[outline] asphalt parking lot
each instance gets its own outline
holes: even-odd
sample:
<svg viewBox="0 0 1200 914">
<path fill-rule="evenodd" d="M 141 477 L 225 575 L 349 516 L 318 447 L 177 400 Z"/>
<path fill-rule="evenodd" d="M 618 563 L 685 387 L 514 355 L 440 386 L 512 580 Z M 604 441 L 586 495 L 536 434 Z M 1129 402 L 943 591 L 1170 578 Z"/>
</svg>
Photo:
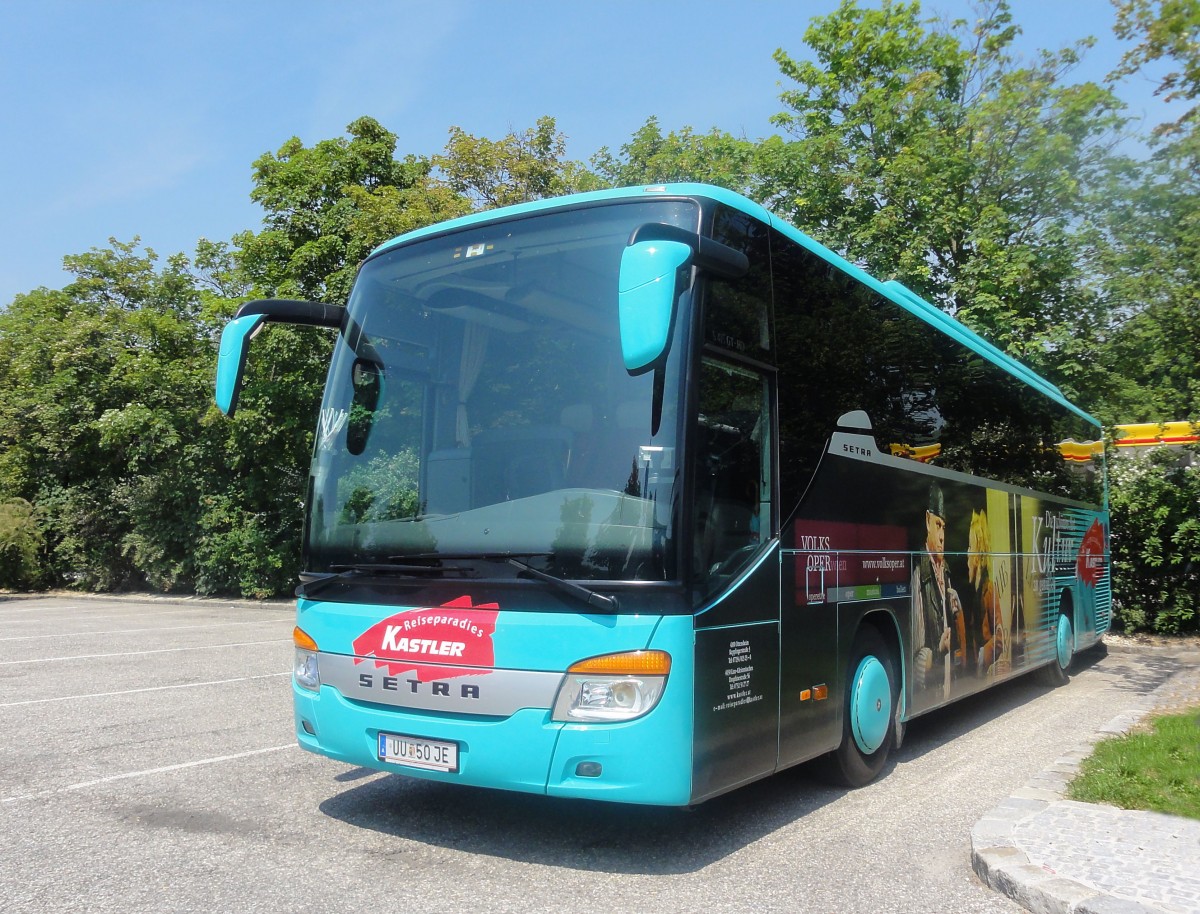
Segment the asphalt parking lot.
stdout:
<svg viewBox="0 0 1200 914">
<path fill-rule="evenodd" d="M 1116 651 L 1089 662 L 1067 687 L 1048 692 L 1021 680 L 911 725 L 906 745 L 883 780 L 851 794 L 816 784 L 803 769 L 779 775 L 686 812 L 561 801 L 436 784 L 346 766 L 304 753 L 294 745 L 289 682 L 293 617 L 291 604 L 253 605 L 212 602 L 56 597 L 0 600 L 0 726 L 5 734 L 0 769 L 0 906 L 12 911 L 522 911 L 744 911 L 1019 911 L 1015 905 L 981 885 L 970 871 L 968 835 L 973 822 L 1008 792 L 1113 715 L 1116 704 L 1161 682 L 1170 669 L 1150 655 Z"/>
<path fill-rule="evenodd" d="M 4 687 L 0 710 L 6 717 L 8 763 L 0 771 L 0 799 L 6 804 L 23 803 L 160 772 L 206 767 L 220 769 L 239 758 L 282 751 L 291 747 L 291 713 L 285 686 L 290 668 L 292 615 L 287 605 L 265 610 L 218 604 L 149 604 L 67 599 L 0 602 L 5 634 L 0 635 L 0 681 Z"/>
</svg>

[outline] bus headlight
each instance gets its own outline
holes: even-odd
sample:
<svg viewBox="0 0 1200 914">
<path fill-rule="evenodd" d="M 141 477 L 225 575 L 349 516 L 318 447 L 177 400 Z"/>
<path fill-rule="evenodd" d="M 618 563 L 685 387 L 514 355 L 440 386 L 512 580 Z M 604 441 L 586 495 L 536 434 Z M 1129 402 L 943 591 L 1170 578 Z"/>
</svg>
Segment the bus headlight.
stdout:
<svg viewBox="0 0 1200 914">
<path fill-rule="evenodd" d="M 313 691 L 319 691 L 321 686 L 317 654 L 317 646 L 314 639 L 297 626 L 293 633 L 293 638 L 295 649 L 293 671 L 295 682 L 303 688 Z"/>
<path fill-rule="evenodd" d="M 561 722 L 605 721 L 626 721 L 642 716 L 654 708 L 662 696 L 670 669 L 670 656 L 663 651 L 634 651 L 600 656 L 579 662 L 570 667 L 556 698 L 552 719 Z"/>
</svg>

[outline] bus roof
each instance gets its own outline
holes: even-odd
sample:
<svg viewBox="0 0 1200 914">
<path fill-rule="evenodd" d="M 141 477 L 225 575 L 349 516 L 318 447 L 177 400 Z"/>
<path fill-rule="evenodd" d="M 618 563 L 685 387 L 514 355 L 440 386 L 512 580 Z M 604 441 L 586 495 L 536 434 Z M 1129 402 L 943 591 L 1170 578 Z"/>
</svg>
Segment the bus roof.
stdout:
<svg viewBox="0 0 1200 914">
<path fill-rule="evenodd" d="M 778 230 L 795 242 L 885 298 L 924 321 L 1098 428 L 1100 422 L 1069 401 L 1059 388 L 912 291 L 896 280 L 880 281 L 748 198 L 724 188 L 700 183 L 673 183 L 619 188 L 549 198 L 476 213 L 417 229 L 382 243 L 371 256 L 419 239 L 478 225 L 520 217 L 536 213 L 597 202 L 665 197 L 707 198 L 743 212 Z"/>
</svg>

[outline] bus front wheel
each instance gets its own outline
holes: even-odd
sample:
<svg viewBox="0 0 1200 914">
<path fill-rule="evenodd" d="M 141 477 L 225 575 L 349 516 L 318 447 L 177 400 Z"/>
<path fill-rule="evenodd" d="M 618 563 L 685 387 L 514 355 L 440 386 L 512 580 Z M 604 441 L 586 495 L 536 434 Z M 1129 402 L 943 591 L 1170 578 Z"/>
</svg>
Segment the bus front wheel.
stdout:
<svg viewBox="0 0 1200 914">
<path fill-rule="evenodd" d="M 847 670 L 848 678 L 844 697 L 842 739 L 838 748 L 825 759 L 824 771 L 831 780 L 844 786 L 859 787 L 871 782 L 881 771 L 889 755 L 895 735 L 895 715 L 898 697 L 897 679 L 893 656 L 883 639 L 873 627 L 865 625 L 856 637 Z"/>
</svg>

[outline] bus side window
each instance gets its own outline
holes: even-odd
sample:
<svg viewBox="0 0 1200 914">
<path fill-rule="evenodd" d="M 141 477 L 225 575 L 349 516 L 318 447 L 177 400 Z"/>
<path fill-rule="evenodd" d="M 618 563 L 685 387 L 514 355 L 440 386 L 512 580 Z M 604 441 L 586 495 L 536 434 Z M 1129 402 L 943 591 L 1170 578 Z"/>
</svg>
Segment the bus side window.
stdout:
<svg viewBox="0 0 1200 914">
<path fill-rule="evenodd" d="M 703 327 L 704 340 L 708 345 L 770 364 L 774 361 L 771 297 L 771 257 L 767 228 L 756 219 L 725 206 L 717 208 L 713 230 L 714 239 L 746 255 L 750 265 L 748 273 L 737 280 L 729 281 L 714 278 L 707 283 L 704 306 Z"/>
<path fill-rule="evenodd" d="M 695 491 L 693 527 L 694 577 L 700 596 L 707 596 L 731 580 L 755 554 L 760 544 L 771 535 L 771 457 L 769 392 L 766 378 L 752 371 L 706 358 L 702 363 L 695 471 Z"/>
</svg>

